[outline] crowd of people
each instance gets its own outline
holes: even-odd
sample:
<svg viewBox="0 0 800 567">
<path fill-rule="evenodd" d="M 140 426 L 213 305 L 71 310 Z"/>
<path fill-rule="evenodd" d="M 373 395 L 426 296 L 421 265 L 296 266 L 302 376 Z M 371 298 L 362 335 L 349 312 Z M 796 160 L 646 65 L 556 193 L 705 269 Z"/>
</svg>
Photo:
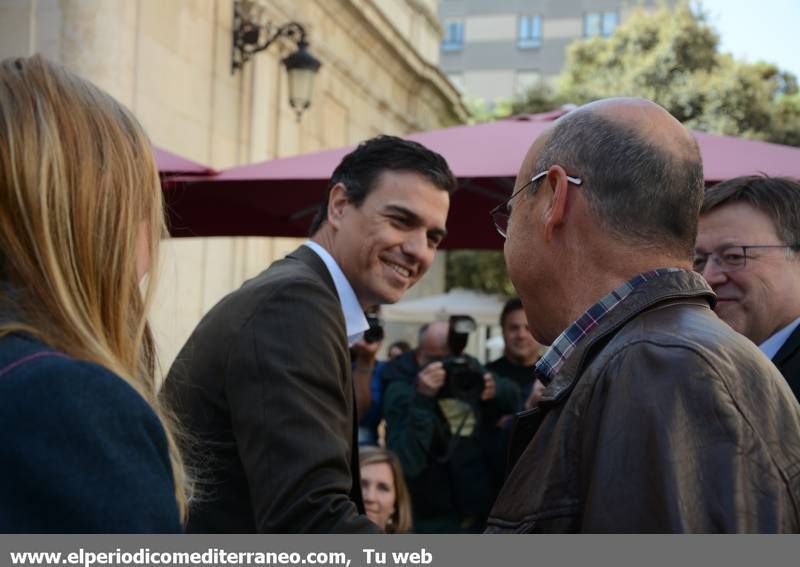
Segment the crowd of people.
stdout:
<svg viewBox="0 0 800 567">
<path fill-rule="evenodd" d="M 388 135 L 361 142 L 334 170 L 305 244 L 218 302 L 200 321 L 158 389 L 154 340 L 147 324 L 161 239 L 166 235 L 160 182 L 150 143 L 134 116 L 106 93 L 59 66 L 37 56 L 0 62 L 0 397 L 0 459 L 4 464 L 0 495 L 0 532 L 200 532 L 269 533 L 800 532 L 800 183 L 761 175 L 732 179 L 705 189 L 701 156 L 692 134 L 664 109 L 646 99 L 618 98 L 592 102 L 563 115 L 531 144 L 510 196 L 490 213 L 504 244 L 506 267 L 520 298 L 509 300 L 500 317 L 505 345 L 503 357 L 484 366 L 462 353 L 468 320 L 432 321 L 420 330 L 417 345 L 391 344 L 389 360 L 376 363 L 379 341 L 368 335 L 368 314 L 381 304 L 394 303 L 425 274 L 447 232 L 448 208 L 457 183 L 444 158 L 420 144 Z"/>
<path fill-rule="evenodd" d="M 350 349 L 354 368 L 373 368 L 371 373 L 356 373 L 356 391 L 368 391 L 371 397 L 358 406 L 360 451 L 379 445 L 396 454 L 408 484 L 415 531 L 419 533 L 456 533 L 484 531 L 490 507 L 496 497 L 505 474 L 505 457 L 513 414 L 534 407 L 544 387 L 534 376 L 534 365 L 543 349 L 530 334 L 521 301 L 515 297 L 505 304 L 499 319 L 505 347 L 502 356 L 483 367 L 475 358 L 461 355 L 474 369 L 476 390 L 453 391 L 447 387 L 448 380 L 457 385 L 470 377 L 452 370 L 453 352 L 453 330 L 449 321 L 434 321 L 419 328 L 417 347 L 393 354 L 391 347 L 387 349 L 388 361 L 375 360 L 382 341 L 369 344 L 357 343 Z"/>
</svg>

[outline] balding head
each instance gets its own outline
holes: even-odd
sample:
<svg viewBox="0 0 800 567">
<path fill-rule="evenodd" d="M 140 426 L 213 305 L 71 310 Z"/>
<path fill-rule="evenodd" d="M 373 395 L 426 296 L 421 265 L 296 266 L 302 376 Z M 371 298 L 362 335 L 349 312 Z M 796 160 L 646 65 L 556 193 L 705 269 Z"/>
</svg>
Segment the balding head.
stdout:
<svg viewBox="0 0 800 567">
<path fill-rule="evenodd" d="M 696 143 L 694 139 L 685 127 L 662 107 L 651 101 L 639 98 L 610 98 L 593 102 L 576 109 L 574 116 L 579 116 L 583 113 L 593 113 L 635 133 L 643 142 L 658 147 L 668 154 L 686 159 L 700 159 Z"/>
<path fill-rule="evenodd" d="M 416 356 L 419 365 L 424 366 L 430 362 L 448 356 L 449 352 L 447 341 L 449 326 L 448 321 L 435 321 L 423 327 L 419 339 L 419 343 Z"/>
<path fill-rule="evenodd" d="M 687 129 L 664 109 L 650 101 L 634 98 L 616 98 L 597 101 L 583 106 L 565 115 L 535 141 L 522 167 L 521 176 L 531 176 L 559 164 L 570 174 L 583 179 L 582 191 L 592 213 L 607 232 L 628 245 L 658 249 L 677 257 L 689 259 L 692 254 L 704 184 L 701 159 L 696 142 Z"/>
</svg>

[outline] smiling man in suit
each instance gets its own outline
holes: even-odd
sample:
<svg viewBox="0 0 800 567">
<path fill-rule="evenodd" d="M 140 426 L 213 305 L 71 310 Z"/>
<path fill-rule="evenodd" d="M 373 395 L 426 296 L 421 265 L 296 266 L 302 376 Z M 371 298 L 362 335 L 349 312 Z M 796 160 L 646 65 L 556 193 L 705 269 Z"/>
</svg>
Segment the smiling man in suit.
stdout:
<svg viewBox="0 0 800 567">
<path fill-rule="evenodd" d="M 368 533 L 380 530 L 363 515 L 356 441 L 355 402 L 348 346 L 357 341 L 368 327 L 363 311 L 379 304 L 396 302 L 427 270 L 444 235 L 450 195 L 456 182 L 443 157 L 418 144 L 386 135 L 363 142 L 340 163 L 329 182 L 326 199 L 311 226 L 311 240 L 220 301 L 200 323 L 173 364 L 163 391 L 188 433 L 188 461 L 198 470 L 199 495 L 189 513 L 188 532 L 313 532 Z"/>
<path fill-rule="evenodd" d="M 715 311 L 730 326 L 753 341 L 773 362 L 785 377 L 796 397 L 800 400 L 800 183 L 788 178 L 760 176 L 755 175 L 734 178 L 711 187 L 706 191 L 702 208 L 695 257 L 695 269 L 701 272 L 718 296 Z"/>
</svg>

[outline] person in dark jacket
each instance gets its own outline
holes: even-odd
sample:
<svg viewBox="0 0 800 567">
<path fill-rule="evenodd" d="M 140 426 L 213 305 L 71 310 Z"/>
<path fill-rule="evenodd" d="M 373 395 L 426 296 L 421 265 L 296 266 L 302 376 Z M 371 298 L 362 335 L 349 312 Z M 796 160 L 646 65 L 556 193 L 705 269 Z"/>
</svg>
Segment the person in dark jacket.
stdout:
<svg viewBox="0 0 800 567">
<path fill-rule="evenodd" d="M 200 487 L 203 497 L 190 509 L 188 532 L 289 533 L 309 532 L 372 533 L 380 531 L 364 514 L 359 475 L 355 409 L 356 402 L 349 349 L 369 326 L 363 312 L 383 303 L 396 302 L 428 269 L 445 232 L 450 193 L 456 183 L 443 157 L 415 143 L 388 135 L 364 141 L 337 166 L 328 185 L 328 195 L 311 226 L 311 240 L 221 300 L 202 320 L 176 358 L 163 389 L 195 441 L 191 460 L 206 470 Z"/>
<path fill-rule="evenodd" d="M 648 100 L 623 98 L 598 101 L 567 113 L 533 143 L 519 171 L 516 192 L 494 212 L 495 222 L 506 240 L 504 249 L 509 275 L 523 302 L 533 337 L 550 347 L 534 368 L 546 387 L 537 407 L 518 416 L 509 450 L 513 466 L 488 520 L 488 532 L 797 532 L 800 528 L 800 408 L 779 372 L 755 346 L 718 319 L 711 309 L 716 297 L 700 275 L 690 270 L 704 183 L 700 154 L 692 135 L 665 110 Z"/>
<path fill-rule="evenodd" d="M 773 362 L 784 376 L 796 397 L 800 400 L 800 182 L 787 178 L 753 175 L 731 179 L 713 186 L 705 192 L 695 253 L 695 269 L 701 273 L 718 296 L 715 311 L 720 318 L 755 343 Z"/>
<path fill-rule="evenodd" d="M 519 390 L 510 380 L 484 372 L 484 386 L 478 399 L 469 400 L 445 394 L 446 374 L 442 360 L 450 354 L 447 341 L 449 325 L 443 320 L 422 327 L 418 349 L 403 354 L 385 364 L 381 376 L 386 388 L 383 406 L 387 429 L 387 447 L 398 455 L 411 492 L 415 533 L 456 533 L 482 531 L 489 511 L 502 481 L 502 462 L 498 462 L 495 452 L 502 431 L 496 427 L 499 416 L 515 411 L 520 401 Z"/>
<path fill-rule="evenodd" d="M 520 388 L 521 398 L 525 403 L 532 399 L 531 407 L 535 404 L 543 389 L 541 382 L 537 381 L 534 372 L 534 364 L 539 358 L 541 347 L 533 338 L 528 328 L 527 320 L 521 300 L 516 297 L 508 300 L 504 306 L 499 320 L 504 342 L 504 351 L 502 356 L 486 365 L 487 369 L 511 380 Z"/>
<path fill-rule="evenodd" d="M 3 60 L 0 68 L 0 298 L 0 531 L 42 533 L 179 532 L 186 503 L 184 474 L 171 425 L 156 395 L 154 346 L 146 320 L 154 283 L 152 274 L 143 295 L 139 283 L 155 259 L 164 228 L 159 177 L 150 142 L 131 113 L 105 93 L 61 67 L 37 56 Z"/>
</svg>

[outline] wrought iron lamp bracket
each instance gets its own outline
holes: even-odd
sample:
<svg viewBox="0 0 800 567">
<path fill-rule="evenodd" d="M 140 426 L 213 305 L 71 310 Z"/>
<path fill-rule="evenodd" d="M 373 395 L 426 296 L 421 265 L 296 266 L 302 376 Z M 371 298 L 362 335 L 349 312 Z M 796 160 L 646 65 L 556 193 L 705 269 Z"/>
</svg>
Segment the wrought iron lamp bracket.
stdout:
<svg viewBox="0 0 800 567">
<path fill-rule="evenodd" d="M 290 22 L 280 26 L 275 26 L 271 23 L 261 24 L 244 17 L 239 1 L 233 3 L 233 33 L 231 74 L 242 68 L 247 61 L 255 54 L 266 49 L 278 39 L 282 37 L 292 40 L 300 47 L 307 47 L 305 27 L 296 22 Z"/>
</svg>

